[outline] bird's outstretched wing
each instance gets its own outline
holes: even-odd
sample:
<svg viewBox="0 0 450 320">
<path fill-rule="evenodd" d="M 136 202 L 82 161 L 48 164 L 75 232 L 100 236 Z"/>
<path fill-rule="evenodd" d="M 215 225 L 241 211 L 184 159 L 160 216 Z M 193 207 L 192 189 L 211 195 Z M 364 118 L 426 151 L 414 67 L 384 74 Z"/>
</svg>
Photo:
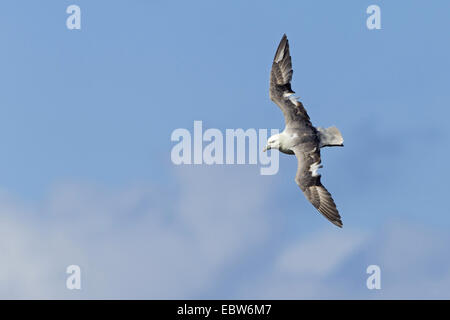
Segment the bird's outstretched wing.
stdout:
<svg viewBox="0 0 450 320">
<path fill-rule="evenodd" d="M 320 213 L 324 215 L 329 221 L 339 227 L 343 226 L 340 216 L 335 203 L 331 195 L 328 191 L 322 184 L 320 180 L 321 176 L 317 171 L 321 166 L 320 149 L 312 144 L 308 145 L 298 146 L 293 149 L 298 161 L 298 167 L 295 180 L 303 192 L 306 197 Z"/>
<path fill-rule="evenodd" d="M 286 35 L 283 35 L 275 55 L 272 66 L 270 78 L 270 87 L 269 91 L 270 99 L 278 105 L 282 111 L 284 115 L 286 127 L 296 128 L 299 122 L 303 122 L 304 126 L 306 121 L 310 125 L 310 119 L 302 103 L 296 99 L 293 95 L 295 93 L 291 88 L 291 81 L 293 72 L 288 40 Z"/>
</svg>

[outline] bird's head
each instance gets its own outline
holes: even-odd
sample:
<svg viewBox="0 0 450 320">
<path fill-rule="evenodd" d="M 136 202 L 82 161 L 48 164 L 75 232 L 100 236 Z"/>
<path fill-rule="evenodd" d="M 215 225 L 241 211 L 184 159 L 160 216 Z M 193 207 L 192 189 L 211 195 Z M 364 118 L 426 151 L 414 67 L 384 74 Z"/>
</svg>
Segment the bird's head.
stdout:
<svg viewBox="0 0 450 320">
<path fill-rule="evenodd" d="M 279 149 L 280 147 L 280 135 L 278 134 L 274 134 L 276 135 L 272 135 L 268 140 L 268 142 L 266 146 L 265 148 L 264 146 L 263 152 L 264 152 L 271 149 Z"/>
</svg>

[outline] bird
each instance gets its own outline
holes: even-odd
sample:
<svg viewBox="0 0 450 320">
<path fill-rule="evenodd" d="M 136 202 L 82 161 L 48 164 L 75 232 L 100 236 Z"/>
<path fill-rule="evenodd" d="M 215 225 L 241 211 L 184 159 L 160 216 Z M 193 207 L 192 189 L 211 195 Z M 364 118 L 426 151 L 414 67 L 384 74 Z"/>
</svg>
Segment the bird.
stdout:
<svg viewBox="0 0 450 320">
<path fill-rule="evenodd" d="M 277 149 L 282 153 L 296 156 L 298 164 L 295 180 L 309 202 L 326 218 L 335 225 L 342 228 L 343 224 L 337 207 L 329 191 L 323 186 L 318 169 L 322 167 L 320 149 L 324 147 L 343 147 L 344 140 L 340 131 L 335 126 L 327 128 L 314 127 L 305 108 L 291 87 L 291 83 L 293 72 L 288 40 L 286 34 L 284 34 L 277 49 L 271 68 L 269 94 L 270 98 L 282 111 L 285 121 L 285 128 L 281 133 L 270 136 L 263 150 Z"/>
</svg>

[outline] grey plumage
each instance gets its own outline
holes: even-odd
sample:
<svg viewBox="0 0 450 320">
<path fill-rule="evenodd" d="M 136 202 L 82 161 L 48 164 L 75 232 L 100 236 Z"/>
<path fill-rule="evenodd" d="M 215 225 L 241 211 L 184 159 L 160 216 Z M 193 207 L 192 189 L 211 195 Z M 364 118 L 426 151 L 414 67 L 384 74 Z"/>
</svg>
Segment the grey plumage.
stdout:
<svg viewBox="0 0 450 320">
<path fill-rule="evenodd" d="M 337 128 L 333 127 L 327 129 L 315 128 L 312 124 L 306 110 L 301 102 L 293 96 L 294 92 L 291 87 L 292 74 L 293 74 L 291 57 L 289 51 L 289 43 L 285 34 L 281 40 L 275 55 L 272 66 L 270 78 L 269 98 L 280 107 L 284 115 L 286 127 L 282 133 L 269 138 L 268 145 L 264 150 L 275 148 L 286 154 L 295 154 L 298 160 L 298 167 L 295 180 L 307 198 L 319 212 L 335 225 L 342 228 L 342 221 L 334 201 L 331 195 L 321 182 L 321 175 L 316 172 L 321 166 L 320 148 L 327 146 L 343 146 L 343 137 Z"/>
</svg>

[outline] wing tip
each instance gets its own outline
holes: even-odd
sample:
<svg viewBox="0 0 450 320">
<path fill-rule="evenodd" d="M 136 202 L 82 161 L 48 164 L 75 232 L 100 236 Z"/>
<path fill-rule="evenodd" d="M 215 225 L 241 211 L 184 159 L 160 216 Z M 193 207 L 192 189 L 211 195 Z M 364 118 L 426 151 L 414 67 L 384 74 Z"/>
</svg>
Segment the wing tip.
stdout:
<svg viewBox="0 0 450 320">
<path fill-rule="evenodd" d="M 340 214 L 332 197 L 328 190 L 327 190 L 322 184 L 319 189 L 319 195 L 320 201 L 318 207 L 316 207 L 320 213 L 332 223 L 338 227 L 342 229 L 343 225 Z"/>
<path fill-rule="evenodd" d="M 325 210 L 322 208 L 318 208 L 318 211 L 328 220 L 335 225 L 340 228 L 343 228 L 343 223 L 340 216 L 338 211 L 330 212 L 329 210 Z"/>
<path fill-rule="evenodd" d="M 286 33 L 284 33 L 280 41 L 275 55 L 273 61 L 276 63 L 280 62 L 284 57 L 287 49 L 288 51 L 289 49 L 289 41 L 288 41 Z"/>
<path fill-rule="evenodd" d="M 342 229 L 343 228 L 343 224 L 341 220 L 334 220 L 336 221 L 331 221 L 333 224 Z"/>
</svg>

